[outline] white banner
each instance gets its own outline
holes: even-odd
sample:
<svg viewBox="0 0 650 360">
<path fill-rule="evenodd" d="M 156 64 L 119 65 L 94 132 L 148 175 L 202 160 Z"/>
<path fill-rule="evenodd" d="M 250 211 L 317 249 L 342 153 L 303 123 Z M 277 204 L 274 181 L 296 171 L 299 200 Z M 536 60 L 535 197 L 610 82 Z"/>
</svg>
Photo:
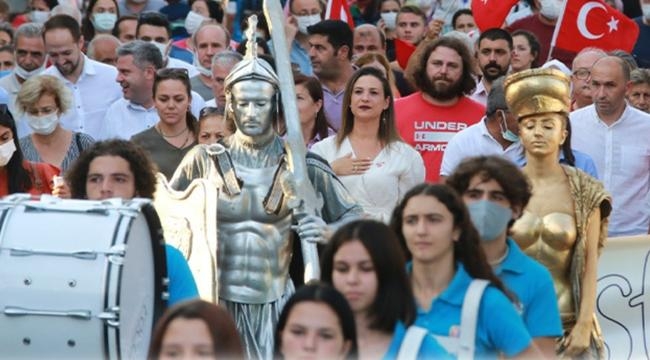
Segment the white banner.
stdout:
<svg viewBox="0 0 650 360">
<path fill-rule="evenodd" d="M 650 359 L 650 236 L 642 236 L 609 238 L 599 261 L 596 313 L 601 326 L 605 342 L 607 359 Z"/>
</svg>

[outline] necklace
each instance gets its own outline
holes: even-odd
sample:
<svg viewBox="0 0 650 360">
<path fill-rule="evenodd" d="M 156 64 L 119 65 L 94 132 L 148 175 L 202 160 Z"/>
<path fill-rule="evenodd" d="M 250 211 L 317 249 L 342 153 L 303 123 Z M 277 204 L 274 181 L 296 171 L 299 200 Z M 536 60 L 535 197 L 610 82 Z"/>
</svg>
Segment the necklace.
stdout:
<svg viewBox="0 0 650 360">
<path fill-rule="evenodd" d="M 499 258 L 493 261 L 491 261 L 489 262 L 490 266 L 494 267 L 500 265 L 505 259 L 508 256 L 509 252 L 509 247 L 506 247 L 506 250 L 504 254 Z"/>
<path fill-rule="evenodd" d="M 173 135 L 168 135 L 164 134 L 164 133 L 160 127 L 159 124 L 156 124 L 156 130 L 160 133 L 162 137 L 167 138 L 175 138 L 180 136 L 185 133 L 188 129 L 187 127 L 186 127 L 178 133 Z"/>
</svg>

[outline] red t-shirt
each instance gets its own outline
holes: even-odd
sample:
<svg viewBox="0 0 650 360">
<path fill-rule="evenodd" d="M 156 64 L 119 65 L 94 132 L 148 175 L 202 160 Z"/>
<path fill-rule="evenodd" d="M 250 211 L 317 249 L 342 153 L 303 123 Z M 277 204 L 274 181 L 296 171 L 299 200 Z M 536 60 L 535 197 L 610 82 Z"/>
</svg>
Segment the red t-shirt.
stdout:
<svg viewBox="0 0 650 360">
<path fill-rule="evenodd" d="M 426 172 L 426 181 L 435 182 L 439 181 L 440 168 L 444 151 L 448 142 L 454 134 L 478 122 L 485 115 L 485 107 L 481 104 L 474 101 L 463 95 L 456 104 L 449 106 L 438 106 L 425 101 L 420 91 L 408 96 L 395 100 L 396 121 L 398 130 L 403 139 L 420 153 L 424 161 Z"/>
</svg>

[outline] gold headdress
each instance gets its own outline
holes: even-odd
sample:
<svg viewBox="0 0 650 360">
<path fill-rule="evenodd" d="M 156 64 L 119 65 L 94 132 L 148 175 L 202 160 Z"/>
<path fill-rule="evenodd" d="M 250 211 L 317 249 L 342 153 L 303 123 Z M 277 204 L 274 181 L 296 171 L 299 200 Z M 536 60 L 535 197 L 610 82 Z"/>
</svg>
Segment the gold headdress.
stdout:
<svg viewBox="0 0 650 360">
<path fill-rule="evenodd" d="M 512 113 L 516 115 L 520 119 L 527 116 L 542 113 L 557 112 L 570 113 L 570 80 L 565 74 L 558 70 L 557 69 L 532 69 L 519 72 L 509 75 L 504 82 L 505 95 L 506 101 Z"/>
</svg>

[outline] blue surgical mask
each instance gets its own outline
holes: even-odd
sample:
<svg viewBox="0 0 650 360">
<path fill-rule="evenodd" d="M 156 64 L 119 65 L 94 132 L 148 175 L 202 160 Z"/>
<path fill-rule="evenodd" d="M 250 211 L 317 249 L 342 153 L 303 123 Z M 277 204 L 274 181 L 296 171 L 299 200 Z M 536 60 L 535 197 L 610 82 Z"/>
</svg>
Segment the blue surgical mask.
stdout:
<svg viewBox="0 0 650 360">
<path fill-rule="evenodd" d="M 499 120 L 499 124 L 501 132 L 502 137 L 507 141 L 514 143 L 519 142 L 520 139 L 517 135 L 507 128 L 507 124 L 506 115 L 504 111 L 502 110 L 497 110 L 497 114 L 498 113 L 500 118 Z"/>
<path fill-rule="evenodd" d="M 467 206 L 473 223 L 480 235 L 482 240 L 487 242 L 496 240 L 497 237 L 506 231 L 507 226 L 512 218 L 512 210 L 489 200 L 482 200 L 471 203 Z"/>
<path fill-rule="evenodd" d="M 109 32 L 113 29 L 115 24 L 117 20 L 117 15 L 113 13 L 103 12 L 105 13 L 96 13 L 91 16 L 91 21 L 95 29 L 100 32 Z"/>
<path fill-rule="evenodd" d="M 5 78 L 3 77 L 7 76 L 12 73 L 13 70 L 4 70 L 0 71 L 0 78 Z"/>
</svg>

